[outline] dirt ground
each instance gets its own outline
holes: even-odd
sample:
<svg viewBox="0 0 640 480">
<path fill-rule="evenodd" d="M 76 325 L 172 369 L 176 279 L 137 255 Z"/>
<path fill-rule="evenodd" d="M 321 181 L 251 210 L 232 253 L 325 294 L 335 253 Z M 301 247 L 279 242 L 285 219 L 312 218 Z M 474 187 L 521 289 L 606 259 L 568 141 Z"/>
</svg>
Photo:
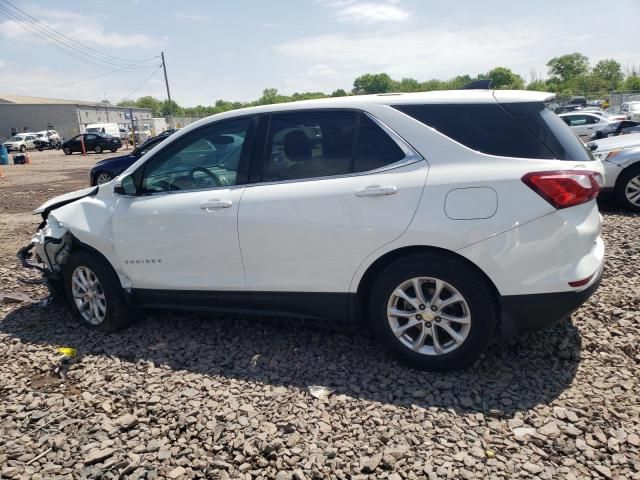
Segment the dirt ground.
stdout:
<svg viewBox="0 0 640 480">
<path fill-rule="evenodd" d="M 89 171 L 97 161 L 107 158 L 126 154 L 127 150 L 120 150 L 114 154 L 110 152 L 101 154 L 89 153 L 86 157 L 76 153 L 68 156 L 61 151 L 47 150 L 41 152 L 35 151 L 28 152 L 32 162 L 28 165 L 0 165 L 3 175 L 0 179 L 0 236 L 2 243 L 0 250 L 0 262 L 4 263 L 15 257 L 15 252 L 30 236 L 41 220 L 39 216 L 31 214 L 31 211 L 52 197 L 89 186 Z"/>
<path fill-rule="evenodd" d="M 67 157 L 60 152 L 33 153 L 31 166 L 1 166 L 0 197 L 0 479 L 135 479 L 182 478 L 303 480 L 308 479 L 550 479 L 640 479 L 640 215 L 628 214 L 602 201 L 607 266 L 601 288 L 571 318 L 548 330 L 522 335 L 513 346 L 491 345 L 479 363 L 461 372 L 439 374 L 411 371 L 388 357 L 368 335 L 302 325 L 283 319 L 153 312 L 122 333 L 106 334 L 79 326 L 62 305 L 42 303 L 46 293 L 36 273 L 17 267 L 15 251 L 31 237 L 40 219 L 29 213 L 49 197 L 88 186 L 88 171 L 95 162 L 112 154 Z M 78 356 L 62 364 L 58 347 L 77 348 Z M 318 398 L 311 394 L 313 384 L 328 387 L 329 396 Z M 2 302 L 3 291 L 19 298 Z"/>
</svg>

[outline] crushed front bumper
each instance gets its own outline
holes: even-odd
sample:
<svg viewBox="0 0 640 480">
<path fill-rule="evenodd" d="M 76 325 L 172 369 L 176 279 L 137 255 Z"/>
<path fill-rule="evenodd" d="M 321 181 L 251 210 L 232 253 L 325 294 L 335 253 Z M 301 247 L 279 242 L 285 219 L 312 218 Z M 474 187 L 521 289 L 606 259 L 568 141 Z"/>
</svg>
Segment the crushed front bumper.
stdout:
<svg viewBox="0 0 640 480">
<path fill-rule="evenodd" d="M 62 268 L 70 252 L 72 244 L 72 238 L 67 229 L 63 228 L 54 218 L 49 217 L 46 222 L 43 222 L 36 233 L 32 237 L 30 243 L 24 246 L 18 250 L 17 256 L 21 264 L 24 268 L 36 269 L 42 272 L 48 278 L 60 278 L 62 273 Z"/>
</svg>

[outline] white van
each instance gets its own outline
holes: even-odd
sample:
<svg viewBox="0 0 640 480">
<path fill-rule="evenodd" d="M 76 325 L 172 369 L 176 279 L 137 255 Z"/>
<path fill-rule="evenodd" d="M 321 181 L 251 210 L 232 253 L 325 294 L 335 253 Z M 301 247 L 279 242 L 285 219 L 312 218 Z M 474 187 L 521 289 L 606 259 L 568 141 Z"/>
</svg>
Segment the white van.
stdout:
<svg viewBox="0 0 640 480">
<path fill-rule="evenodd" d="M 98 123 L 96 124 L 88 124 L 85 129 L 85 133 L 99 133 L 108 134 L 117 138 L 120 138 L 120 132 L 119 127 L 117 123 Z"/>
</svg>

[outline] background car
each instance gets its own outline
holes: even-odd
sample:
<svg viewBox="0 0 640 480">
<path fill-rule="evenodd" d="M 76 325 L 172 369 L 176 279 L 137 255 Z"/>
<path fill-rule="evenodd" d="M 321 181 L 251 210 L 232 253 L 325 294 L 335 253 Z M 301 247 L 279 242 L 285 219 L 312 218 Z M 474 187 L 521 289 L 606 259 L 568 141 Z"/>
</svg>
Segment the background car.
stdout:
<svg viewBox="0 0 640 480">
<path fill-rule="evenodd" d="M 115 152 L 123 145 L 119 138 L 104 134 L 82 134 L 66 141 L 62 144 L 62 148 L 65 154 L 69 155 L 75 152 L 82 152 L 82 142 L 83 138 L 86 152 L 92 151 L 96 153 L 100 153 L 105 150 L 109 150 Z"/>
<path fill-rule="evenodd" d="M 564 105 L 560 105 L 555 108 L 554 111 L 556 114 L 560 114 L 580 110 L 582 107 L 579 105 L 570 105 L 566 104 Z"/>
<path fill-rule="evenodd" d="M 603 192 L 613 194 L 618 204 L 630 211 L 640 212 L 640 133 L 592 141 L 587 144 L 597 158 L 601 160 L 605 169 L 605 183 L 603 187 Z"/>
<path fill-rule="evenodd" d="M 579 111 L 581 112 L 576 112 L 560 114 L 559 116 L 571 129 L 574 133 L 582 139 L 585 140 L 589 139 L 595 130 L 602 129 L 611 122 L 611 121 L 597 114 Z"/>
<path fill-rule="evenodd" d="M 90 183 L 92 186 L 107 183 L 124 171 L 147 152 L 167 138 L 171 134 L 163 135 L 162 134 L 150 139 L 142 145 L 134 149 L 130 154 L 118 157 L 105 159 L 97 162 L 90 172 Z"/>
<path fill-rule="evenodd" d="M 640 101 L 633 101 L 631 102 L 626 102 L 621 105 L 620 110 L 620 114 L 623 114 L 629 120 L 640 121 Z"/>
<path fill-rule="evenodd" d="M 12 137 L 8 140 L 3 143 L 3 146 L 7 148 L 7 151 L 19 151 L 23 153 L 30 149 L 36 148 L 34 143 L 37 137 L 36 137 L 35 133 L 23 133 L 21 134 L 17 134 Z"/>
<path fill-rule="evenodd" d="M 602 129 L 598 130 L 590 136 L 590 140 L 595 140 L 608 137 L 636 133 L 640 133 L 640 122 L 638 122 L 627 120 L 611 122 Z"/>
</svg>

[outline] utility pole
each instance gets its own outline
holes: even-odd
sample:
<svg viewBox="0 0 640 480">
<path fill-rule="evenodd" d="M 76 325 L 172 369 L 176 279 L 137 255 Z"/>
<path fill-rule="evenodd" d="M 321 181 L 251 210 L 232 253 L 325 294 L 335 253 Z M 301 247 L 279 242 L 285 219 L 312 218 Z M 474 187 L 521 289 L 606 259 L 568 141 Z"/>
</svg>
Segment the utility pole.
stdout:
<svg viewBox="0 0 640 480">
<path fill-rule="evenodd" d="M 163 50 L 161 53 L 162 65 L 163 68 L 166 87 L 168 100 L 169 104 L 169 109 L 170 127 L 174 129 L 174 125 L 172 113 L 172 103 L 171 99 L 169 86 L 167 74 L 166 65 L 164 54 Z"/>
</svg>

